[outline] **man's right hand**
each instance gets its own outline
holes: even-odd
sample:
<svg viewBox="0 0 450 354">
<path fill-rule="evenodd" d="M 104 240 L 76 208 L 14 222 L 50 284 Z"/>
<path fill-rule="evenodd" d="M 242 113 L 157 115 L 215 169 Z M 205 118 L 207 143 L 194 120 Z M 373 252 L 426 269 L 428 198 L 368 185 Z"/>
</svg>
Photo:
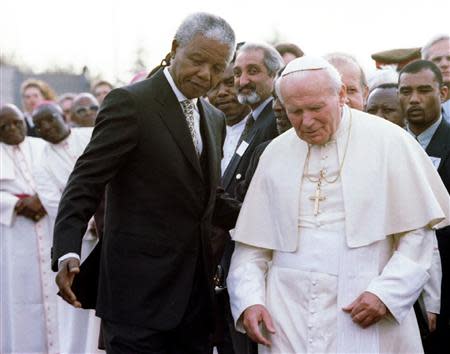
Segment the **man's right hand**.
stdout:
<svg viewBox="0 0 450 354">
<path fill-rule="evenodd" d="M 75 275 L 80 272 L 80 261 L 75 258 L 68 258 L 63 261 L 60 266 L 60 269 L 57 274 L 56 279 L 56 283 L 60 291 L 60 295 L 64 300 L 73 306 L 77 308 L 81 308 L 81 303 L 77 299 L 71 288 Z"/>
<path fill-rule="evenodd" d="M 273 322 L 269 313 L 266 308 L 262 305 L 254 305 L 247 308 L 242 315 L 243 319 L 243 325 L 245 329 L 247 334 L 254 342 L 267 346 L 271 346 L 271 342 L 267 338 L 263 336 L 258 325 L 262 322 L 269 333 L 275 334 L 275 330 L 273 324 Z"/>
</svg>

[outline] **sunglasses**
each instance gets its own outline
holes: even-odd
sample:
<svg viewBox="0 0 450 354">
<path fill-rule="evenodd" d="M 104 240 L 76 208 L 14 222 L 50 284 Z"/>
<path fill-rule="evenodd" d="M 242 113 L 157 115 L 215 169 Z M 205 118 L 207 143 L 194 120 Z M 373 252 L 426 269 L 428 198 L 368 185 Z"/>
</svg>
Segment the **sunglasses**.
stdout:
<svg viewBox="0 0 450 354">
<path fill-rule="evenodd" d="M 99 108 L 99 106 L 97 105 L 92 105 L 88 106 L 82 106 L 78 107 L 75 111 L 75 114 L 79 116 L 79 117 L 83 117 L 87 116 L 90 112 L 97 112 Z"/>
</svg>

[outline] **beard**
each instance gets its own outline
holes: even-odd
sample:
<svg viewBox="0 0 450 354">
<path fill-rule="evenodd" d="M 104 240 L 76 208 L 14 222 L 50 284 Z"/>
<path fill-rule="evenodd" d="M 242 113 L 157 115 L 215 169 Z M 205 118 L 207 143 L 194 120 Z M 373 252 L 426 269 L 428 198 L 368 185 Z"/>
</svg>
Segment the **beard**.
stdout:
<svg viewBox="0 0 450 354">
<path fill-rule="evenodd" d="M 261 98 L 259 94 L 254 91 L 253 92 L 247 95 L 240 93 L 237 96 L 239 103 L 248 105 L 252 105 L 257 103 L 261 101 Z"/>
</svg>

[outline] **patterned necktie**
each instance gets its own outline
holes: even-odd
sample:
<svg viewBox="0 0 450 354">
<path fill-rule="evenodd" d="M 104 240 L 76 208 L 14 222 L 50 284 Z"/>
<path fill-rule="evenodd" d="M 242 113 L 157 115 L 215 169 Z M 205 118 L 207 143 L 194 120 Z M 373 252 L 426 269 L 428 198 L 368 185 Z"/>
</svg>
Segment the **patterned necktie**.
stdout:
<svg viewBox="0 0 450 354">
<path fill-rule="evenodd" d="M 246 141 L 255 122 L 255 121 L 252 114 L 250 113 L 248 117 L 243 131 L 238 141 L 236 148 L 238 148 L 242 141 Z"/>
<path fill-rule="evenodd" d="M 197 136 L 195 132 L 194 123 L 194 105 L 191 100 L 185 100 L 181 102 L 183 112 L 186 118 L 186 119 L 191 136 L 197 155 L 198 156 L 200 156 L 199 146 Z"/>
</svg>

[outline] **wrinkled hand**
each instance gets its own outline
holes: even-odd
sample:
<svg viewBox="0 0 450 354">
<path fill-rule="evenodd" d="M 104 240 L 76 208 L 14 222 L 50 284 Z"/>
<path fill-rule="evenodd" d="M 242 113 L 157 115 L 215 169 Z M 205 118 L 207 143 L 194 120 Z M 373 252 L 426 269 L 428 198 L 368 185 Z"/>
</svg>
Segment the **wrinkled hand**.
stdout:
<svg viewBox="0 0 450 354">
<path fill-rule="evenodd" d="M 275 334 L 275 331 L 271 317 L 269 313 L 266 308 L 262 305 L 254 305 L 249 307 L 244 311 L 243 315 L 243 325 L 245 329 L 248 336 L 255 342 L 267 346 L 271 346 L 271 342 L 267 338 L 263 336 L 258 325 L 262 322 L 267 330 L 270 334 Z"/>
<path fill-rule="evenodd" d="M 34 196 L 27 197 L 19 200 L 16 204 L 15 209 L 18 215 L 21 215 L 36 222 L 38 221 L 47 214 L 38 196 L 34 194 Z"/>
<path fill-rule="evenodd" d="M 387 309 L 383 302 L 375 295 L 369 292 L 363 292 L 359 297 L 348 306 L 343 308 L 343 312 L 344 311 L 350 314 L 354 322 L 361 326 L 361 327 L 366 328 L 376 323 L 386 315 Z"/>
<path fill-rule="evenodd" d="M 427 312 L 427 316 L 428 322 L 429 331 L 432 332 L 436 330 L 437 316 L 435 313 Z"/>
<path fill-rule="evenodd" d="M 81 303 L 77 299 L 71 288 L 75 275 L 80 272 L 79 264 L 80 266 L 80 261 L 75 258 L 68 258 L 61 263 L 61 267 L 56 277 L 56 283 L 60 291 L 60 296 L 67 302 L 73 306 L 77 308 L 81 308 Z"/>
</svg>

